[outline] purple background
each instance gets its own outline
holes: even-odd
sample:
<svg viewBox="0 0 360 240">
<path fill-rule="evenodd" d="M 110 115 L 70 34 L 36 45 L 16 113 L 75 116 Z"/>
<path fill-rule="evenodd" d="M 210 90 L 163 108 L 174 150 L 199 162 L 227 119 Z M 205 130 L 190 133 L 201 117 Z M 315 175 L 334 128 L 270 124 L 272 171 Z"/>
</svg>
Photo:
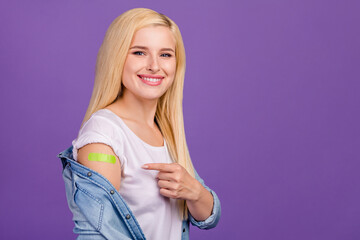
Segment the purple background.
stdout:
<svg viewBox="0 0 360 240">
<path fill-rule="evenodd" d="M 97 1 L 93 0 L 61 1 L 1 1 L 0 5 L 1 133 L 1 156 L 0 239 L 74 239 L 72 217 L 67 205 L 60 161 L 55 155 L 70 146 L 77 133 L 89 102 L 93 84 L 96 56 L 105 33 L 112 20 L 126 10 L 136 7 L 147 7 L 167 15 L 179 25 L 183 36 L 187 55 L 187 67 L 184 92 L 184 116 L 188 144 L 194 165 L 206 184 L 216 191 L 222 203 L 222 217 L 216 229 L 205 231 L 191 227 L 191 239 L 303 240 L 322 239 L 360 239 L 360 194 L 359 185 L 360 113 L 360 78 L 360 6 L 359 1 L 309 0 L 288 1 L 284 0 L 208 1 Z"/>
</svg>

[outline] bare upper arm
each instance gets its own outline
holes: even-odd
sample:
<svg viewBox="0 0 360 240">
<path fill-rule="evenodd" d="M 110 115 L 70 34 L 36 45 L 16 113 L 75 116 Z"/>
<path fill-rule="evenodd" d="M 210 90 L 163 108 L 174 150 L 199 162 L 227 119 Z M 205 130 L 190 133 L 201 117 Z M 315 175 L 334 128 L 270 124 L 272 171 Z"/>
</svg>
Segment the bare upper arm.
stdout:
<svg viewBox="0 0 360 240">
<path fill-rule="evenodd" d="M 118 156 L 116 155 L 111 147 L 105 144 L 101 143 L 92 143 L 84 146 L 78 149 L 78 154 L 77 161 L 83 165 L 99 173 L 109 180 L 116 189 L 119 190 L 121 181 L 121 165 Z M 87 156 L 91 153 L 99 153 L 111 155 L 115 156 L 117 162 L 113 163 L 98 161 L 90 161 Z"/>
</svg>

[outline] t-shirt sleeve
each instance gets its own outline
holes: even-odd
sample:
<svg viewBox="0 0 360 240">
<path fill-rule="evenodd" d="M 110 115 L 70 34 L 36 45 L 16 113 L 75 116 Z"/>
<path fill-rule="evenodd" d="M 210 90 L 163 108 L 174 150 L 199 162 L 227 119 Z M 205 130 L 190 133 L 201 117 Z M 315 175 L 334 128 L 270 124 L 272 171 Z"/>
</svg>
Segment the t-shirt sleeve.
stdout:
<svg viewBox="0 0 360 240">
<path fill-rule="evenodd" d="M 73 149 L 73 157 L 77 162 L 77 155 L 78 149 L 88 144 L 93 143 L 102 143 L 107 145 L 111 147 L 119 159 L 121 164 L 122 169 L 124 165 L 123 150 L 123 145 L 119 139 L 114 123 L 110 120 L 102 116 L 96 115 L 92 115 L 88 121 L 84 123 L 84 124 L 80 130 L 77 138 L 72 141 Z"/>
</svg>

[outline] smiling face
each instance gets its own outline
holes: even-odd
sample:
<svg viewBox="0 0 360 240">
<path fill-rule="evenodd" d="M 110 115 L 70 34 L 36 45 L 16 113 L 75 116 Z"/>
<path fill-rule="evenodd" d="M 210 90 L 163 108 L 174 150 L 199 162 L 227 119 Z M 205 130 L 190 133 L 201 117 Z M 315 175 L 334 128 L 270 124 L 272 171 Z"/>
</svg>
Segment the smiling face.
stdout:
<svg viewBox="0 0 360 240">
<path fill-rule="evenodd" d="M 122 82 L 125 87 L 124 91 L 124 95 L 131 94 L 138 98 L 145 99 L 157 99 L 162 96 L 171 85 L 174 80 L 176 68 L 175 45 L 176 43 L 175 39 L 169 28 L 162 26 L 151 26 L 140 29 L 135 33 L 125 62 L 123 71 Z"/>
</svg>

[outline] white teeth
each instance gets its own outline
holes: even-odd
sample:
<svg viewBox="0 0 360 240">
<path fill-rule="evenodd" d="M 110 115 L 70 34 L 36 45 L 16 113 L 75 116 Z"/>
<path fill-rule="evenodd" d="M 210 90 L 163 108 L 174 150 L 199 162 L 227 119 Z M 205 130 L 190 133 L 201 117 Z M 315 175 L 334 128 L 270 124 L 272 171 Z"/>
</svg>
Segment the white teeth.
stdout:
<svg viewBox="0 0 360 240">
<path fill-rule="evenodd" d="M 152 82 L 158 82 L 162 79 L 149 78 L 145 77 L 141 77 L 142 79 Z"/>
</svg>

